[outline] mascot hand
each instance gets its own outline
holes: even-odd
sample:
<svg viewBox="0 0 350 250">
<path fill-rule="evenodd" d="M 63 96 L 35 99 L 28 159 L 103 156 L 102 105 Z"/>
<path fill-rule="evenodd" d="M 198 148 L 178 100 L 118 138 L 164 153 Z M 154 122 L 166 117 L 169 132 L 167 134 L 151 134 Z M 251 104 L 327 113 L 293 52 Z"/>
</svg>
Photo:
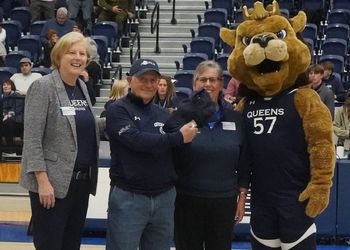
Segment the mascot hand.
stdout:
<svg viewBox="0 0 350 250">
<path fill-rule="evenodd" d="M 310 182 L 304 191 L 300 194 L 299 199 L 300 203 L 306 200 L 308 200 L 307 206 L 305 211 L 308 216 L 313 218 L 320 214 L 328 205 L 329 201 L 329 188 L 321 187 Z"/>
</svg>

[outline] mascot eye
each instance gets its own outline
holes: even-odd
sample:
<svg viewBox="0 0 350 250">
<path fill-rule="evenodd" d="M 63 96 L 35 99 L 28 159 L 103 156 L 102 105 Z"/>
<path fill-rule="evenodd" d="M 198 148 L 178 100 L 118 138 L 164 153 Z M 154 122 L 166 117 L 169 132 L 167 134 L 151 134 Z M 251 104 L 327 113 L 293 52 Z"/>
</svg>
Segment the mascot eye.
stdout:
<svg viewBox="0 0 350 250">
<path fill-rule="evenodd" d="M 280 31 L 276 33 L 276 34 L 279 40 L 280 38 L 281 40 L 285 38 L 286 36 L 286 31 L 284 30 L 280 30 Z"/>
<path fill-rule="evenodd" d="M 250 44 L 251 38 L 247 37 L 243 37 L 242 39 L 242 43 L 246 46 L 248 46 Z"/>
</svg>

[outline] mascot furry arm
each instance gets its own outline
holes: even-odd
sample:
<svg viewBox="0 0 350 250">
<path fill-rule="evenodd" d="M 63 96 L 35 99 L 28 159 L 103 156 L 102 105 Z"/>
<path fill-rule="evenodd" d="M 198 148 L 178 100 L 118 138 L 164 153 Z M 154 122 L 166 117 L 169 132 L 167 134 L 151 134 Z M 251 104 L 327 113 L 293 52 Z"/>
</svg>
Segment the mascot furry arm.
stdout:
<svg viewBox="0 0 350 250">
<path fill-rule="evenodd" d="M 304 29 L 306 22 L 306 15 L 301 10 L 296 16 L 289 20 L 280 15 L 278 5 L 276 1 L 265 9 L 262 3 L 256 2 L 253 9 L 248 9 L 244 6 L 245 21 L 238 26 L 237 30 L 221 29 L 220 34 L 222 40 L 234 48 L 228 60 L 228 68 L 232 76 L 239 80 L 247 88 L 262 97 L 272 97 L 284 90 L 293 86 L 299 74 L 305 71 L 310 63 L 310 52 L 308 48 L 296 35 Z M 309 157 L 311 178 L 306 188 L 299 196 L 299 201 L 309 200 L 306 209 L 306 214 L 311 217 L 315 217 L 327 207 L 329 200 L 329 193 L 332 182 L 335 160 L 335 149 L 332 139 L 332 122 L 330 113 L 315 91 L 307 88 L 301 88 L 296 91 L 294 102 L 295 107 L 302 121 Z M 245 99 L 242 100 L 236 109 L 243 110 Z"/>
</svg>

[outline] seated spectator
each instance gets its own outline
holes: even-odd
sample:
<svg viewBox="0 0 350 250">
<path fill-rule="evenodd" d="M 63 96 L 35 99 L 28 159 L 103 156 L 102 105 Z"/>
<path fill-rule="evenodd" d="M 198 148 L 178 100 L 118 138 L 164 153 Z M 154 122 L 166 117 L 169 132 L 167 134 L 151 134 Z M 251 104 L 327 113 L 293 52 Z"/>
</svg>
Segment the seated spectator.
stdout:
<svg viewBox="0 0 350 250">
<path fill-rule="evenodd" d="M 325 62 L 320 63 L 324 70 L 323 81 L 326 85 L 329 88 L 333 91 L 335 100 L 339 102 L 344 102 L 346 97 L 346 92 L 342 83 L 334 74 L 333 76 L 334 65 L 332 62 L 328 61 L 323 61 Z"/>
<path fill-rule="evenodd" d="M 35 73 L 37 72 L 32 73 L 32 63 L 30 59 L 28 58 L 22 58 L 19 63 L 21 73 L 16 73 L 10 78 L 14 83 L 19 94 L 24 95 L 26 95 L 28 89 L 33 82 L 43 76 L 39 73 Z"/>
<path fill-rule="evenodd" d="M 83 30 L 85 34 L 91 35 L 92 33 L 92 16 L 93 4 L 93 0 L 83 0 L 85 1 L 77 0 L 71 0 L 67 2 L 69 14 L 69 18 L 74 20 L 78 23 L 80 21 L 82 21 Z M 78 16 L 80 10 L 81 11 L 83 20 L 78 20 Z"/>
<path fill-rule="evenodd" d="M 31 18 L 31 22 L 37 21 L 40 20 L 48 20 L 54 18 L 55 4 L 56 0 L 31 0 L 30 6 Z"/>
<path fill-rule="evenodd" d="M 23 122 L 24 104 L 24 100 L 19 98 L 18 99 L 14 98 L 21 96 L 16 92 L 16 88 L 14 82 L 10 80 L 5 80 L 2 84 L 2 92 L 0 100 L 1 105 L 2 109 L 1 116 L 1 127 L 0 125 L 1 132 L 1 136 L 5 136 L 6 144 L 9 145 L 14 145 L 14 136 L 22 136 L 23 132 Z"/>
<path fill-rule="evenodd" d="M 171 78 L 165 75 L 161 75 L 160 78 L 158 86 L 158 90 L 153 100 L 155 104 L 158 104 L 158 106 L 165 109 L 171 113 L 172 112 L 177 108 L 178 101 L 176 98 L 176 93 L 174 84 L 171 80 Z"/>
<path fill-rule="evenodd" d="M 90 60 L 89 64 L 86 66 L 86 72 L 88 73 L 90 81 L 92 86 L 93 94 L 96 98 L 98 90 L 97 86 L 101 78 L 102 70 L 100 59 L 98 52 L 98 48 L 97 44 L 91 37 L 87 36 L 86 38 L 90 45 Z M 76 24 L 72 27 L 74 32 L 78 32 L 83 34 L 82 25 L 80 24 Z"/>
<path fill-rule="evenodd" d="M 233 77 L 232 77 L 228 84 L 226 89 L 224 92 L 224 99 L 230 103 L 233 104 L 237 104 L 241 98 L 238 94 L 238 88 L 240 84 L 240 81 L 239 81 Z"/>
<path fill-rule="evenodd" d="M 112 0 L 98 0 L 98 5 L 102 8 L 101 12 L 98 17 L 98 21 L 114 21 L 118 23 L 118 27 L 120 35 L 124 34 L 123 33 L 123 29 L 124 23 L 125 22 L 127 18 L 134 18 L 135 6 L 134 0 L 122 0 L 118 1 Z"/>
<path fill-rule="evenodd" d="M 49 68 L 51 67 L 51 59 L 50 54 L 51 56 L 51 51 L 57 42 L 59 38 L 56 31 L 52 29 L 49 29 L 47 34 L 48 42 L 49 43 L 44 44 L 43 49 L 44 47 L 43 54 L 43 58 L 41 64 L 43 66 Z"/>
<path fill-rule="evenodd" d="M 95 92 L 93 88 L 93 85 L 92 78 L 90 78 L 89 73 L 85 70 L 81 72 L 80 77 L 86 85 L 88 92 L 92 105 L 94 105 L 96 102 L 96 97 Z"/>
<path fill-rule="evenodd" d="M 5 47 L 6 37 L 6 31 L 0 24 L 0 67 L 5 66 L 5 58 L 7 54 L 6 45 Z"/>
<path fill-rule="evenodd" d="M 348 92 L 345 102 L 343 106 L 336 109 L 333 125 L 333 129 L 334 133 L 338 138 L 338 145 L 344 145 L 345 150 L 349 150 L 349 143 L 345 143 L 345 141 L 349 139 L 349 126 L 350 106 L 350 92 Z"/>
<path fill-rule="evenodd" d="M 310 85 L 310 87 L 316 91 L 319 95 L 323 103 L 327 106 L 330 111 L 332 118 L 333 121 L 334 117 L 334 96 L 333 91 L 328 88 L 322 80 L 324 72 L 323 66 L 316 64 L 312 65 L 310 65 L 307 71 L 308 78 Z"/>
<path fill-rule="evenodd" d="M 102 112 L 100 116 L 105 118 L 105 114 L 107 109 L 110 104 L 119 99 L 127 95 L 128 93 L 129 88 L 129 84 L 127 80 L 125 79 L 121 79 L 123 80 L 115 80 L 112 86 L 109 96 L 109 100 L 105 103 L 104 107 L 104 111 Z"/>
<path fill-rule="evenodd" d="M 73 20 L 68 19 L 68 10 L 64 7 L 62 7 L 57 10 L 56 17 L 51 19 L 46 22 L 42 29 L 40 37 L 42 44 L 48 43 L 47 34 L 49 29 L 52 29 L 56 31 L 58 36 L 61 37 L 67 33 L 71 32 L 75 23 Z"/>
</svg>

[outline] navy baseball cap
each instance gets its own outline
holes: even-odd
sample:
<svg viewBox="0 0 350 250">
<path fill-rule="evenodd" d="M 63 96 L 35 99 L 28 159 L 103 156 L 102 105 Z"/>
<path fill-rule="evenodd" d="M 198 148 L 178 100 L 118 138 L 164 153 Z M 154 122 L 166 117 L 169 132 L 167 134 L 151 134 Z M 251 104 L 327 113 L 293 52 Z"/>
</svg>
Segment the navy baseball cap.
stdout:
<svg viewBox="0 0 350 250">
<path fill-rule="evenodd" d="M 142 58 L 133 62 L 133 63 L 128 74 L 126 75 L 131 76 L 140 76 L 150 71 L 155 71 L 159 76 L 160 74 L 158 65 L 155 61 L 151 59 L 142 59 Z"/>
</svg>

